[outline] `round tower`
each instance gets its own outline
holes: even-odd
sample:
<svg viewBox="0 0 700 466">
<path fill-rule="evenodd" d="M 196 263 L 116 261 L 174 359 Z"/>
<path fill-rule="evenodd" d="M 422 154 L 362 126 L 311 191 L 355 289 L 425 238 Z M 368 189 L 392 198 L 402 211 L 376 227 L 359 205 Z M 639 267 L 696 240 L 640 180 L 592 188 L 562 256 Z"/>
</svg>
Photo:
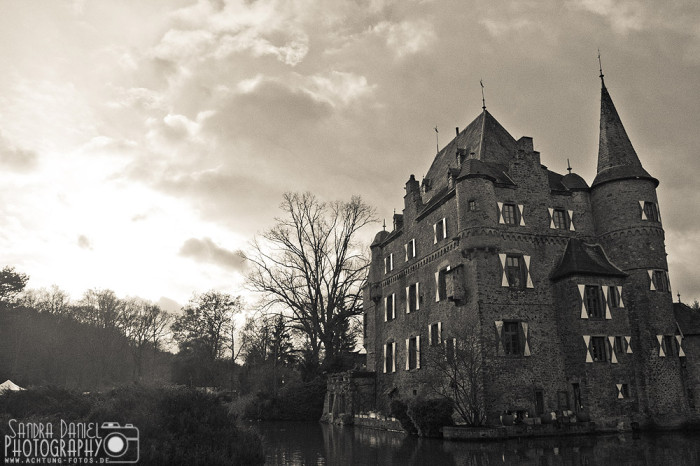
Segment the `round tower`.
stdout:
<svg viewBox="0 0 700 466">
<path fill-rule="evenodd" d="M 611 262 L 628 274 L 623 287 L 622 298 L 627 311 L 632 335 L 631 347 L 636 380 L 639 421 L 660 425 L 676 425 L 685 421 L 688 411 L 688 405 L 681 377 L 679 357 L 679 339 L 673 309 L 664 240 L 664 233 L 656 193 L 659 182 L 644 169 L 630 141 L 606 87 L 601 73 L 602 88 L 601 96 L 600 133 L 597 175 L 591 187 L 591 202 L 597 238 Z"/>
</svg>

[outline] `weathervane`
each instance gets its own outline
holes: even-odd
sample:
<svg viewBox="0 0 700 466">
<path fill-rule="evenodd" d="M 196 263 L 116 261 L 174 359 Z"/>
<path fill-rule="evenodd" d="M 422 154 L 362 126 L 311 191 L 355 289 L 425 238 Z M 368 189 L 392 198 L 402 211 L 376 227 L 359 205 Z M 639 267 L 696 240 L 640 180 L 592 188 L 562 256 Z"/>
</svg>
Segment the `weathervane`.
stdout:
<svg viewBox="0 0 700 466">
<path fill-rule="evenodd" d="M 482 94 L 482 109 L 485 110 L 486 108 L 485 101 L 484 88 L 483 79 L 480 79 L 481 90 Z"/>
<path fill-rule="evenodd" d="M 569 159 L 567 157 L 567 169 L 569 173 L 570 175 L 571 173 L 572 169 L 570 165 Z"/>
<path fill-rule="evenodd" d="M 598 53 L 599 67 L 600 74 L 599 76 L 604 85 L 604 75 L 602 71 L 602 63 L 601 58 L 600 49 L 598 49 Z"/>
</svg>

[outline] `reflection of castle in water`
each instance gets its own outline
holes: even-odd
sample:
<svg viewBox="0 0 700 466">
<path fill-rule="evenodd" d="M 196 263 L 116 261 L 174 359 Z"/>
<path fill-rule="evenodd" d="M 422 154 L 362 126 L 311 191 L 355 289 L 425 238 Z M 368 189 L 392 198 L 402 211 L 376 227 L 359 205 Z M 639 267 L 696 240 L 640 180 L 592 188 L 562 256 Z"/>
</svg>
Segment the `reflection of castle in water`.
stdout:
<svg viewBox="0 0 700 466">
<path fill-rule="evenodd" d="M 372 410 L 387 415 L 390 398 L 431 397 L 425 380 L 431 369 L 431 351 L 460 344 L 465 326 L 475 333 L 483 360 L 481 398 L 489 423 L 496 425 L 504 412 L 520 412 L 534 418 L 550 412 L 577 412 L 594 421 L 599 429 L 628 429 L 635 425 L 679 426 L 698 413 L 693 400 L 700 384 L 700 352 L 674 313 L 664 242 L 665 236 L 656 191 L 659 182 L 643 168 L 603 82 L 601 94 L 600 133 L 597 174 L 591 185 L 573 172 L 563 175 L 544 167 L 530 137 L 515 140 L 484 107 L 483 112 L 438 153 L 421 184 L 413 176 L 407 181 L 403 214 L 394 214 L 393 231 L 379 231 L 372 245 L 372 262 L 364 295 L 365 341 L 368 373 L 351 374 L 331 380 L 326 405 L 326 418 L 345 414 L 349 419 Z M 690 315 L 686 330 L 697 324 L 697 316 Z M 678 305 L 675 313 L 687 311 Z"/>
<path fill-rule="evenodd" d="M 317 464 L 428 465 L 442 465 L 492 466 L 502 464 L 539 465 L 604 466 L 614 465 L 645 466 L 672 465 L 680 466 L 700 464 L 700 437 L 698 433 L 625 434 L 512 440 L 497 442 L 454 442 L 408 436 L 401 433 L 345 426 L 320 425 L 308 427 L 314 431 L 300 434 L 301 442 L 287 440 L 290 446 L 300 450 L 298 458 L 304 458 L 304 464 L 316 464 L 321 455 L 326 460 Z M 322 443 L 322 448 L 309 446 L 313 442 Z M 299 430 L 306 428 L 299 425 Z"/>
</svg>

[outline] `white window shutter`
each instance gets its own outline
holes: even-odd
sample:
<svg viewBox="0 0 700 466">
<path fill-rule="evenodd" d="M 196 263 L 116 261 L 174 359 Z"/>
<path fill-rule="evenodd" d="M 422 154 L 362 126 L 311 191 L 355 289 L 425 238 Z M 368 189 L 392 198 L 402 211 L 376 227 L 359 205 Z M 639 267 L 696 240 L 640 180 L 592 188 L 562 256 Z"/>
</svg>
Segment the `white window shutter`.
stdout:
<svg viewBox="0 0 700 466">
<path fill-rule="evenodd" d="M 393 260 L 393 253 L 391 253 L 389 257 L 390 259 L 390 271 L 392 271 L 394 267 Z"/>
<path fill-rule="evenodd" d="M 523 258 L 525 263 L 526 269 L 526 287 L 529 288 L 534 288 L 530 272 L 530 256 L 528 255 L 524 255 Z"/>
<path fill-rule="evenodd" d="M 520 204 L 519 203 L 518 207 L 520 215 L 520 221 L 519 225 L 521 226 L 525 226 L 524 216 L 523 215 L 524 209 L 524 205 Z"/>
<path fill-rule="evenodd" d="M 384 267 L 385 272 L 383 273 L 387 274 L 388 272 L 388 258 L 385 258 L 384 263 L 385 269 Z"/>
<path fill-rule="evenodd" d="M 676 335 L 676 339 L 678 344 L 678 356 L 681 357 L 685 357 L 686 355 L 682 347 L 682 341 L 683 337 L 680 335 Z"/>
<path fill-rule="evenodd" d="M 648 220 L 644 208 L 644 204 L 645 202 L 640 200 L 639 203 L 641 211 L 641 220 Z"/>
<path fill-rule="evenodd" d="M 415 239 L 413 239 L 411 240 L 412 252 L 412 257 L 416 257 L 417 255 L 416 244 Z"/>
<path fill-rule="evenodd" d="M 391 296 L 392 300 L 392 319 L 395 319 L 396 317 L 396 294 L 394 293 L 393 292 Z"/>
<path fill-rule="evenodd" d="M 442 343 L 442 326 L 441 322 L 439 322 L 437 323 L 438 329 L 438 343 Z"/>
<path fill-rule="evenodd" d="M 383 372 L 386 373 L 387 371 L 387 344 L 384 344 L 383 347 L 383 352 L 384 356 L 383 361 L 384 361 L 383 368 Z"/>
<path fill-rule="evenodd" d="M 554 209 L 552 208 L 548 208 L 549 213 L 550 217 L 550 229 L 556 229 L 556 227 L 554 223 L 553 215 Z"/>
<path fill-rule="evenodd" d="M 619 399 L 623 399 L 624 397 L 622 391 L 622 384 L 616 384 L 616 386 L 618 390 L 618 394 L 617 398 Z"/>
<path fill-rule="evenodd" d="M 433 224 L 434 234 L 434 244 L 437 244 L 437 224 Z"/>
<path fill-rule="evenodd" d="M 446 218 L 443 218 L 442 221 L 442 234 L 443 238 L 447 238 L 447 231 L 446 222 Z"/>
<path fill-rule="evenodd" d="M 620 308 L 624 308 L 624 304 L 622 298 L 622 286 L 617 286 L 617 288 L 619 299 L 619 306 Z"/>
<path fill-rule="evenodd" d="M 521 322 L 521 325 L 524 337 L 524 347 L 523 356 L 527 357 L 531 356 L 530 348 L 529 343 L 528 327 L 528 323 L 526 322 Z"/>
<path fill-rule="evenodd" d="M 663 347 L 663 335 L 657 335 L 657 338 L 659 346 L 659 357 L 666 357 L 666 354 Z"/>
<path fill-rule="evenodd" d="M 416 368 L 419 369 L 421 368 L 420 361 L 421 350 L 420 345 L 420 335 L 416 336 Z"/>
<path fill-rule="evenodd" d="M 581 307 L 580 318 L 584 319 L 588 319 L 588 315 L 587 310 L 585 304 L 585 285 L 581 284 L 577 284 L 578 287 L 581 300 Z"/>
<path fill-rule="evenodd" d="M 415 309 L 418 310 L 420 309 L 420 283 L 416 281 L 415 305 Z"/>
<path fill-rule="evenodd" d="M 392 372 L 396 372 L 396 343 L 395 341 L 391 343 L 392 347 L 391 352 L 392 350 Z"/>
<path fill-rule="evenodd" d="M 410 347 L 410 339 L 407 338 L 406 341 L 406 352 L 405 369 L 406 371 L 410 370 L 410 357 L 409 353 Z"/>
<path fill-rule="evenodd" d="M 568 212 L 570 227 L 569 226 L 570 231 L 575 231 L 575 229 L 573 221 L 573 210 L 569 210 L 566 212 Z"/>
<path fill-rule="evenodd" d="M 405 245 L 404 243 L 405 253 L 405 261 L 407 262 L 409 260 L 408 251 L 408 243 L 406 243 Z"/>
<path fill-rule="evenodd" d="M 387 295 L 384 299 L 384 322 L 387 322 L 388 320 L 388 309 L 387 305 L 389 297 Z"/>
<path fill-rule="evenodd" d="M 653 291 L 656 291 L 656 287 L 655 287 L 653 279 L 654 271 L 652 270 L 648 270 L 648 273 L 650 281 L 650 287 L 649 289 Z"/>
<path fill-rule="evenodd" d="M 508 280 L 506 272 L 506 254 L 499 254 L 500 262 L 501 260 L 502 270 L 502 286 L 507 287 L 509 286 Z"/>
<path fill-rule="evenodd" d="M 406 294 L 405 292 L 406 297 L 405 301 L 406 305 L 406 313 L 410 313 L 410 294 L 409 289 L 410 291 L 410 286 L 407 286 L 406 289 Z"/>
<path fill-rule="evenodd" d="M 502 346 L 502 335 L 503 321 L 495 321 L 495 325 L 497 334 L 497 342 L 496 349 L 497 347 L 497 352 L 496 354 L 498 355 Z"/>
<path fill-rule="evenodd" d="M 658 221 L 661 222 L 661 217 L 660 210 L 658 202 L 656 202 L 656 206 Z"/>
<path fill-rule="evenodd" d="M 435 301 L 438 302 L 440 301 L 440 297 L 439 280 L 439 274 L 440 272 L 439 271 L 435 273 Z"/>
<path fill-rule="evenodd" d="M 456 359 L 457 353 L 457 347 L 456 338 L 454 338 L 452 339 L 453 347 L 453 357 L 455 357 Z"/>
<path fill-rule="evenodd" d="M 586 363 L 592 363 L 593 361 L 592 356 L 590 352 L 590 344 L 591 336 L 589 335 L 583 335 L 583 337 L 586 347 Z"/>
<path fill-rule="evenodd" d="M 429 323 L 428 328 L 429 346 L 432 346 L 433 342 L 432 337 L 432 331 L 433 325 L 437 325 L 435 324 L 430 324 Z"/>
<path fill-rule="evenodd" d="M 628 354 L 632 354 L 633 352 L 631 346 L 631 336 L 625 336 L 626 346 L 626 353 Z"/>
<path fill-rule="evenodd" d="M 613 336 L 608 336 L 608 341 L 610 346 L 611 362 L 611 363 L 615 364 L 619 363 L 618 362 L 615 351 L 615 337 Z"/>
<path fill-rule="evenodd" d="M 611 314 L 610 307 L 608 304 L 609 287 L 605 286 L 601 286 L 604 296 L 604 301 L 603 305 L 605 310 L 605 319 L 607 320 L 611 320 L 612 318 Z"/>
<path fill-rule="evenodd" d="M 497 202 L 498 208 L 498 223 L 500 224 L 504 224 L 505 222 L 504 220 L 502 210 L 503 212 L 503 203 L 501 202 Z"/>
</svg>

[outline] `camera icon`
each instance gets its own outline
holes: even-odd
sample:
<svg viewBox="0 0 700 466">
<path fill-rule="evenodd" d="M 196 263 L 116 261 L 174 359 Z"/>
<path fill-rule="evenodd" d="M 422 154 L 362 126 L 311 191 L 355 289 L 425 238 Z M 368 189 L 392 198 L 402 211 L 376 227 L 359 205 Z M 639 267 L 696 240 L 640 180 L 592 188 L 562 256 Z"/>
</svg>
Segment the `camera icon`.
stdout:
<svg viewBox="0 0 700 466">
<path fill-rule="evenodd" d="M 101 426 L 100 433 L 103 440 L 103 456 L 105 459 L 105 463 L 136 463 L 139 459 L 139 430 L 131 424 L 126 424 L 123 426 L 116 422 L 104 422 Z"/>
</svg>

